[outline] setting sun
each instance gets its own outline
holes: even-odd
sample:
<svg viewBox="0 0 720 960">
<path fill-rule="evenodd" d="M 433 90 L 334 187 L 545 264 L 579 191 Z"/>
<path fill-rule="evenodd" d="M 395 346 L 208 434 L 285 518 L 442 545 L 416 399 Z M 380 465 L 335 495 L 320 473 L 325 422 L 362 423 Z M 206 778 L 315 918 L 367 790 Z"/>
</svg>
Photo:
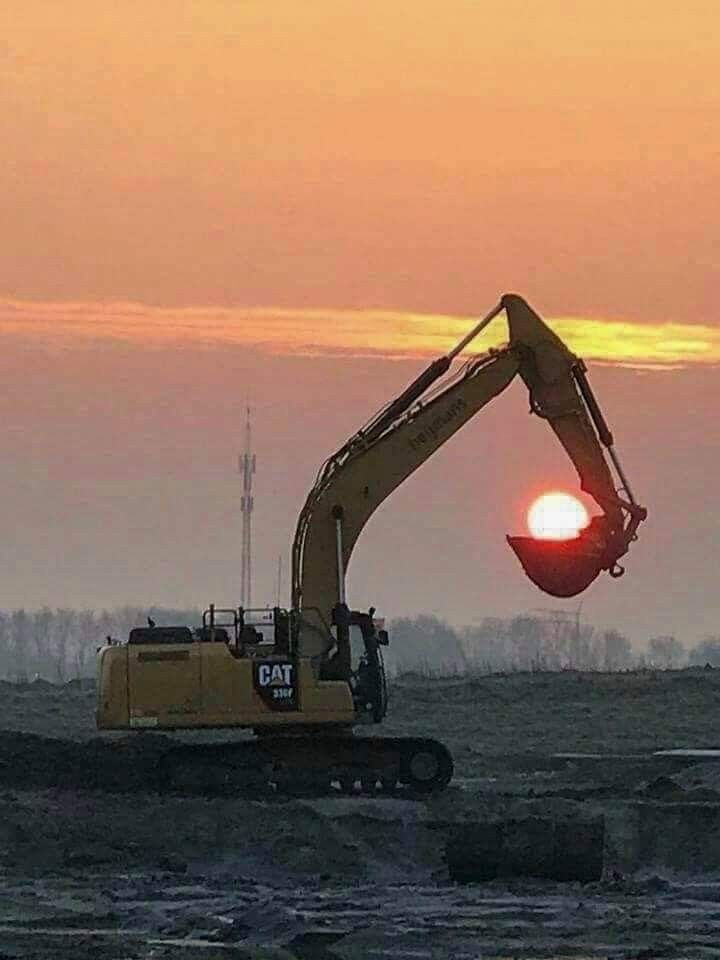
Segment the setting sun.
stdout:
<svg viewBox="0 0 720 960">
<path fill-rule="evenodd" d="M 561 492 L 552 492 L 543 495 L 534 501 L 529 509 L 527 517 L 528 526 L 532 536 L 538 539 L 561 540 L 576 538 L 581 530 L 589 524 L 589 517 L 584 505 L 574 496 Z"/>
</svg>

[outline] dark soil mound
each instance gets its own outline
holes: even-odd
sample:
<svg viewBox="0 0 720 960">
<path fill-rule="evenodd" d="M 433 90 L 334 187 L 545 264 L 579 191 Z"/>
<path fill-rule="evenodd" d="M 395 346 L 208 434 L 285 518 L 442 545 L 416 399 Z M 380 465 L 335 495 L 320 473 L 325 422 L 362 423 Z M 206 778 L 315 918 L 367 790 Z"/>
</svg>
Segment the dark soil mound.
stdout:
<svg viewBox="0 0 720 960">
<path fill-rule="evenodd" d="M 105 741 L 98 738 L 84 742 L 47 738 L 32 734 L 4 730 L 0 735 L 0 786 L 41 790 L 47 788 L 80 789 L 133 790 L 144 786 L 157 787 L 157 762 L 168 749 L 168 739 L 160 736 L 131 737 L 116 741 Z"/>
</svg>

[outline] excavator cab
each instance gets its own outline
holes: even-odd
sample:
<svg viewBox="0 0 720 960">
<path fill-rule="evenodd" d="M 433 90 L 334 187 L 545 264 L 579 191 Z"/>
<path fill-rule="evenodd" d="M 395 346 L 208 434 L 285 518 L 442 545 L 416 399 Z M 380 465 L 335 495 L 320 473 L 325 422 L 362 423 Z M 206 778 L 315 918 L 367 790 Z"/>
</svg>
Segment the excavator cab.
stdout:
<svg viewBox="0 0 720 960">
<path fill-rule="evenodd" d="M 350 626 L 350 643 L 351 659 L 350 684 L 358 722 L 363 723 L 378 723 L 382 721 L 387 711 L 387 682 L 382 647 L 389 644 L 387 631 L 379 628 L 373 617 L 369 615 L 367 623 Z"/>
<path fill-rule="evenodd" d="M 332 650 L 321 660 L 320 677 L 325 680 L 344 680 L 349 684 L 356 713 L 356 721 L 360 723 L 380 723 L 387 712 L 387 686 L 385 666 L 381 648 L 390 642 L 382 621 L 375 620 L 373 607 L 368 612 L 352 611 L 345 604 L 337 604 L 333 610 L 334 640 Z"/>
</svg>

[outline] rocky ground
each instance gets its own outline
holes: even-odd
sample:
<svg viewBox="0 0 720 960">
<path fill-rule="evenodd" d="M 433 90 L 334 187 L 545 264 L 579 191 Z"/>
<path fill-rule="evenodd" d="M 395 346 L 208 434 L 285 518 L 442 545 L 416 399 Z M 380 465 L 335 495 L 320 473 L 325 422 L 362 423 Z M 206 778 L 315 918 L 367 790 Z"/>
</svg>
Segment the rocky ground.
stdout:
<svg viewBox="0 0 720 960">
<path fill-rule="evenodd" d="M 652 756 L 657 750 L 719 747 L 720 670 L 619 675 L 543 674 L 430 681 L 408 676 L 393 685 L 388 735 L 434 735 L 448 744 L 456 759 L 456 780 L 443 796 L 425 801 L 364 798 L 255 800 L 232 797 L 188 797 L 80 788 L 75 778 L 58 787 L 56 773 L 69 763 L 80 777 L 96 763 L 93 685 L 3 684 L 0 690 L 0 958 L 249 958 L 253 957 L 346 958 L 610 957 L 614 958 L 720 957 L 720 759 Z M 472 851 L 477 829 L 498 826 L 521 853 L 530 875 L 543 837 L 522 848 L 529 824 L 596 822 L 604 823 L 601 874 L 589 882 L 560 882 L 524 875 L 467 883 L 453 883 L 451 851 Z M 75 743 L 48 746 L 48 736 Z M 33 779 L 43 767 L 53 775 Z"/>
</svg>

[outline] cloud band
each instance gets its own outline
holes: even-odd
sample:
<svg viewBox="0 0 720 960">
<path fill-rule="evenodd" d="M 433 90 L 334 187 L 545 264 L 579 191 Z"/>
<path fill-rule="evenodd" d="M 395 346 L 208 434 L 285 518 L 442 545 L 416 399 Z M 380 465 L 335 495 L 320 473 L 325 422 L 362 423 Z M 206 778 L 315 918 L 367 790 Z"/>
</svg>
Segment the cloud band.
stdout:
<svg viewBox="0 0 720 960">
<path fill-rule="evenodd" d="M 277 354 L 369 356 L 392 359 L 441 355 L 454 345 L 477 322 L 475 317 L 379 310 L 206 307 L 173 308 L 121 302 L 52 303 L 0 299 L 0 335 L 64 347 L 95 343 L 121 343 L 139 346 L 247 346 Z M 574 351 L 589 361 L 664 369 L 701 364 L 720 364 L 720 328 L 702 324 L 651 323 L 578 317 L 560 317 L 546 321 Z M 473 345 L 478 352 L 501 343 L 508 337 L 500 318 Z"/>
</svg>

